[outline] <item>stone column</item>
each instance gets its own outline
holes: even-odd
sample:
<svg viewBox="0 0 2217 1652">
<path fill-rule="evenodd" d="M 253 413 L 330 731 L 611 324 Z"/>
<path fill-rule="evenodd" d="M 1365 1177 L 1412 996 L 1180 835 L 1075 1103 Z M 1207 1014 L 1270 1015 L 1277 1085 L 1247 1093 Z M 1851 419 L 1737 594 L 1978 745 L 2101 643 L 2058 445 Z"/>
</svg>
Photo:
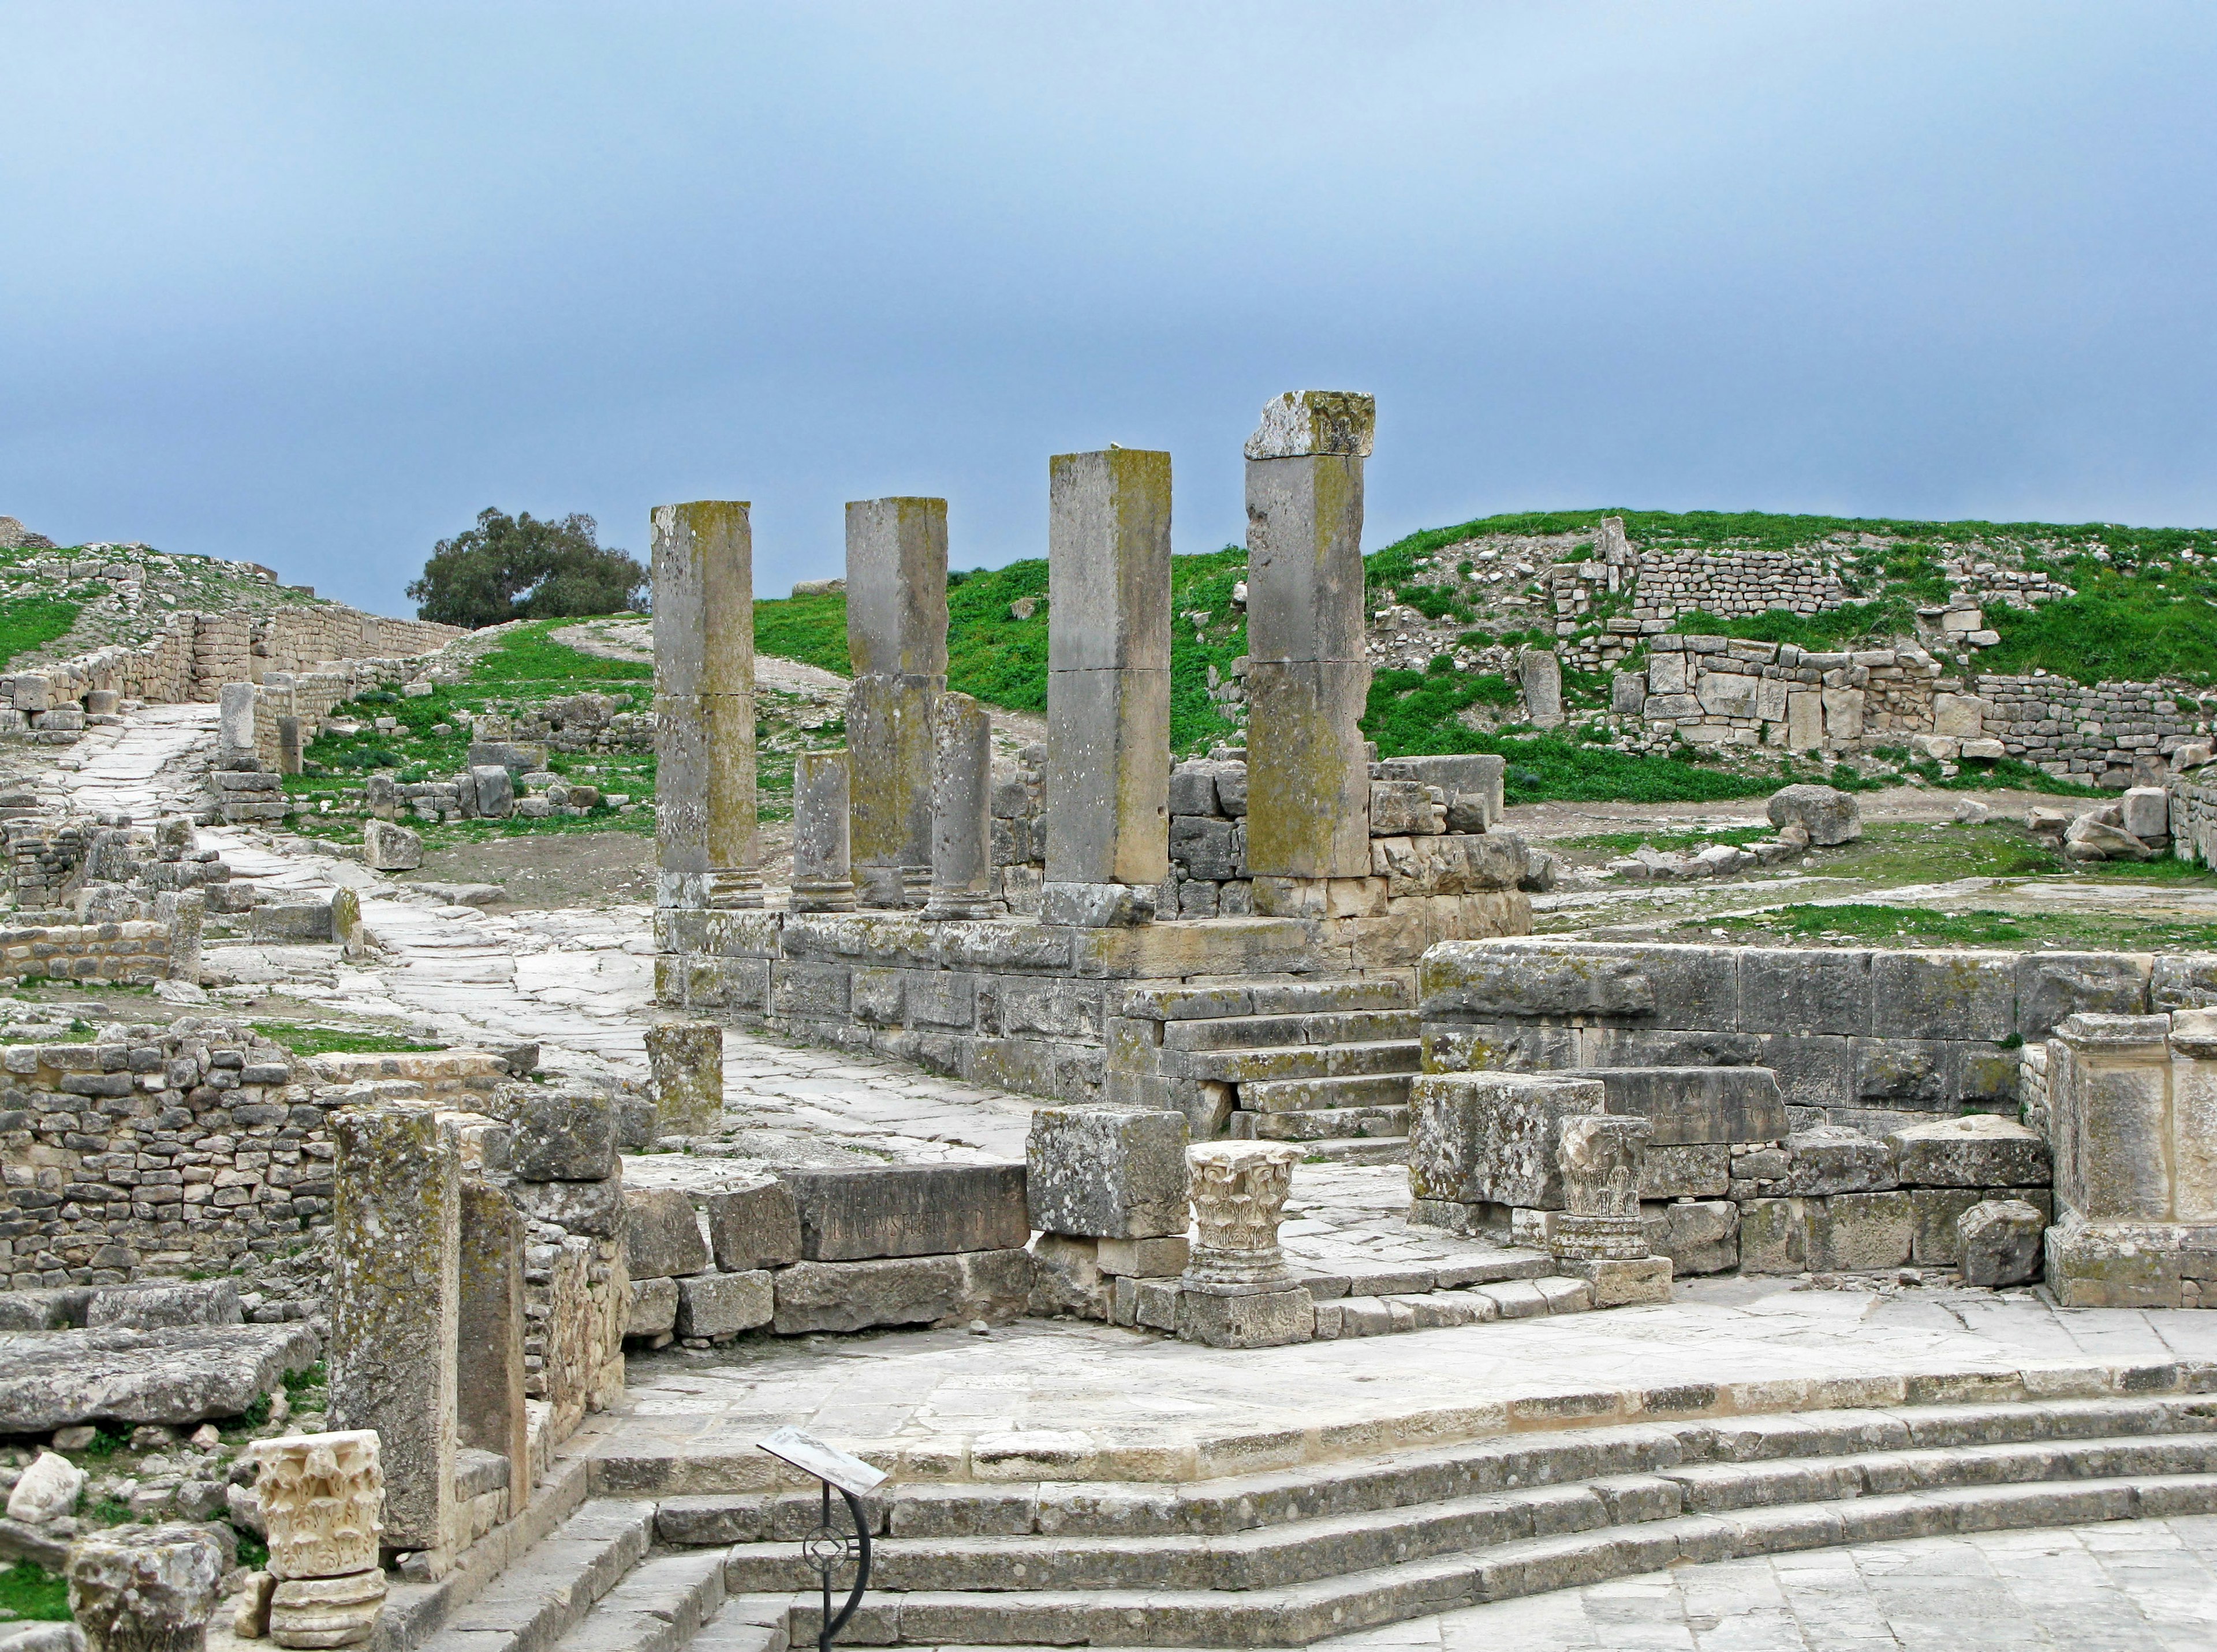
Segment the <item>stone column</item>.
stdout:
<svg viewBox="0 0 2217 1652">
<path fill-rule="evenodd" d="M 216 1608 L 224 1567 L 223 1552 L 209 1532 L 196 1526 L 173 1524 L 150 1527 L 125 1526 L 92 1531 L 72 1544 L 66 1563 L 71 1616 L 83 1633 L 89 1652 L 199 1652 L 205 1647 L 207 1622 Z"/>
<path fill-rule="evenodd" d="M 330 1116 L 337 1149 L 334 1184 L 330 1333 L 328 1353 L 330 1421 L 341 1430 L 376 1430 L 387 1483 L 385 1543 L 394 1551 L 427 1551 L 433 1576 L 442 1574 L 452 1539 L 456 1434 L 460 1207 L 459 1154 L 430 1105 L 389 1103 L 341 1108 Z"/>
<path fill-rule="evenodd" d="M 1552 649 L 1527 647 L 1519 653 L 1519 680 L 1527 720 L 1541 729 L 1559 726 L 1564 721 L 1560 662 Z"/>
<path fill-rule="evenodd" d="M 854 910 L 856 900 L 850 853 L 850 798 L 849 754 L 844 750 L 801 753 L 796 757 L 794 782 L 794 852 L 790 905 L 795 912 L 839 912 Z"/>
<path fill-rule="evenodd" d="M 1053 457 L 1050 461 L 1048 786 L 1043 922 L 1096 925 L 1142 920 L 1152 915 L 1153 891 L 1168 873 L 1171 465 L 1168 453 L 1112 449 Z"/>
<path fill-rule="evenodd" d="M 993 896 L 991 886 L 991 755 L 990 716 L 974 698 L 941 691 L 934 706 L 935 752 L 929 893 L 921 916 L 932 920 L 968 920 L 1003 915 L 1006 903 Z"/>
<path fill-rule="evenodd" d="M 458 1323 L 458 1445 L 505 1458 L 509 1466 L 508 1513 L 512 1519 L 527 1503 L 531 1488 L 525 1389 L 523 1259 L 526 1233 L 523 1217 L 505 1190 L 480 1176 L 468 1175 L 461 1180 Z"/>
<path fill-rule="evenodd" d="M 851 502 L 846 507 L 848 638 L 855 681 L 849 694 L 846 724 L 852 767 L 850 850 L 863 905 L 911 909 L 923 905 L 931 884 L 934 761 L 933 705 L 946 683 L 948 533 L 944 499 L 897 497 Z"/>
<path fill-rule="evenodd" d="M 357 1643 L 370 1638 L 387 1591 L 380 1563 L 385 1495 L 379 1436 L 371 1431 L 344 1431 L 256 1442 L 249 1452 L 262 1465 L 256 1485 L 268 1538 L 269 1573 L 276 1583 L 269 1606 L 269 1636 L 277 1645 L 291 1648 L 325 1648 Z"/>
<path fill-rule="evenodd" d="M 1290 1143 L 1223 1142 L 1194 1145 L 1186 1150 L 1197 1236 L 1181 1279 L 1176 1313 L 1176 1335 L 1213 1346 L 1262 1347 L 1308 1340 L 1313 1335 L 1314 1306 L 1306 1288 L 1294 1284 L 1278 1242 L 1279 1220 L 1301 1148 Z"/>
<path fill-rule="evenodd" d="M 664 906 L 727 909 L 762 905 L 756 848 L 756 766 L 750 530 L 747 502 L 706 501 L 654 508 L 652 520 L 658 780 L 658 903 Z"/>
<path fill-rule="evenodd" d="M 297 775 L 302 773 L 304 745 L 302 719 L 294 715 L 281 715 L 276 720 L 279 759 L 278 772 L 282 774 Z"/>
<path fill-rule="evenodd" d="M 1360 546 L 1363 510 L 1363 460 L 1372 449 L 1375 410 L 1371 398 L 1349 392 L 1289 392 L 1265 408 L 1260 425 L 1246 444 L 1250 673 L 1248 864 L 1255 878 L 1257 910 L 1277 909 L 1282 891 L 1266 880 L 1363 878 L 1369 876 L 1368 760 L 1358 722 L 1364 710 L 1370 674 L 1364 652 L 1364 576 Z"/>
<path fill-rule="evenodd" d="M 218 767 L 226 769 L 258 769 L 261 766 L 258 760 L 255 719 L 257 689 L 251 682 L 232 682 L 220 685 L 218 696 Z"/>
</svg>

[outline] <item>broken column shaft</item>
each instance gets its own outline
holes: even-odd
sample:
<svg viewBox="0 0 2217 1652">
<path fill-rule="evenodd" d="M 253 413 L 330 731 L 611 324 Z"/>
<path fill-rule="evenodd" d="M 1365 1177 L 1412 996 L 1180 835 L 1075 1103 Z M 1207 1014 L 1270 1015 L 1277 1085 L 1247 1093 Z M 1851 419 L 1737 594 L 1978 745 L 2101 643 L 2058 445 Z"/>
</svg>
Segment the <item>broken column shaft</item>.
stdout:
<svg viewBox="0 0 2217 1652">
<path fill-rule="evenodd" d="M 1290 392 L 1269 405 L 1246 447 L 1250 675 L 1248 860 L 1260 911 L 1273 893 L 1266 880 L 1366 878 L 1369 872 L 1368 757 L 1358 723 L 1364 711 L 1370 674 L 1365 656 L 1364 574 L 1361 554 L 1364 459 L 1371 451 L 1375 409 L 1370 397 L 1346 392 Z"/>
<path fill-rule="evenodd" d="M 936 920 L 975 919 L 1002 915 L 1006 906 L 992 895 L 991 844 L 991 721 L 984 708 L 971 696 L 942 691 L 937 697 L 934 712 L 935 754 L 929 895 L 922 916 Z"/>
<path fill-rule="evenodd" d="M 749 505 L 743 502 L 707 501 L 657 507 L 652 513 L 656 693 L 658 905 L 732 908 L 762 905 L 757 862 L 751 553 Z"/>
<path fill-rule="evenodd" d="M 794 852 L 790 906 L 796 912 L 850 912 L 856 903 L 850 853 L 850 791 L 849 752 L 838 750 L 801 753 L 795 759 L 794 786 Z"/>
<path fill-rule="evenodd" d="M 910 909 L 923 905 L 932 882 L 934 704 L 946 684 L 948 538 L 945 501 L 933 498 L 896 497 L 848 503 L 846 509 L 848 639 L 854 678 L 848 699 L 846 726 L 852 767 L 850 848 L 854 874 L 863 905 Z"/>
<path fill-rule="evenodd" d="M 1048 789 L 1042 921 L 1095 925 L 1134 921 L 1152 915 L 1153 891 L 1168 872 L 1171 465 L 1168 453 L 1112 449 L 1055 457 L 1050 460 Z"/>
</svg>

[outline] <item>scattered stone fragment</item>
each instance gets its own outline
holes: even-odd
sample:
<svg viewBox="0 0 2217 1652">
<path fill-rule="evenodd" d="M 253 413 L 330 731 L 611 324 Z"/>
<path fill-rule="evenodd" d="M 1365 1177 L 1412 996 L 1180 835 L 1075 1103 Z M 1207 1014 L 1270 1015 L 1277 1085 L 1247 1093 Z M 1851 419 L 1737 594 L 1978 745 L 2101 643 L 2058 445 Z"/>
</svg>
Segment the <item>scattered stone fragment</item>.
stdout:
<svg viewBox="0 0 2217 1652">
<path fill-rule="evenodd" d="M 1765 810 L 1769 822 L 1782 830 L 1791 823 L 1801 825 L 1808 833 L 1811 843 L 1819 847 L 1831 847 L 1857 840 L 1862 835 L 1859 804 L 1852 795 L 1828 786 L 1798 784 L 1782 788 L 1769 798 Z"/>
</svg>

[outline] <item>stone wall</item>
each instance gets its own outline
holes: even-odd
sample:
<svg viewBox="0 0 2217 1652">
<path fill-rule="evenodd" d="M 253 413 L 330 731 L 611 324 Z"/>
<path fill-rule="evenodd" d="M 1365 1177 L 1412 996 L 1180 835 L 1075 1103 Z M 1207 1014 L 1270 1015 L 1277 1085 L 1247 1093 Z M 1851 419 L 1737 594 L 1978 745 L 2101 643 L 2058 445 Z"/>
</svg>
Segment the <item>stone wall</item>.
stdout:
<svg viewBox="0 0 2217 1652">
<path fill-rule="evenodd" d="M 1504 1068 L 1533 1072 L 1611 1066 L 1763 1066 L 1775 1070 L 1795 1129 L 1831 1123 L 1880 1133 L 1922 1119 L 1969 1112 L 2019 1113 L 2021 1049 L 2076 1012 L 2138 1014 L 2217 1002 L 2217 957 L 2152 954 L 1785 949 L 1525 939 L 1447 943 L 1425 955 L 1419 978 L 1426 1071 Z"/>
<path fill-rule="evenodd" d="M 241 611 L 194 616 L 192 699 L 206 701 L 225 682 L 263 680 L 269 672 L 309 672 L 331 662 L 425 655 L 467 633 L 460 628 L 423 621 L 382 618 L 334 603 L 317 603 L 255 614 Z"/>
<path fill-rule="evenodd" d="M 1831 560 L 1814 561 L 1784 552 L 1640 552 L 1632 615 L 1637 619 L 1669 619 L 1695 610 L 1728 617 L 1757 614 L 1778 607 L 1806 615 L 1840 606 L 1848 597 L 1836 566 Z"/>
<path fill-rule="evenodd" d="M 1652 635 L 1645 638 L 1651 656 L 1645 673 L 1616 675 L 1612 708 L 1655 743 L 1758 746 L 1794 751 L 1847 749 L 1932 730 L 1938 663 L 1917 650 L 1815 653 L 1788 644 L 1757 643 L 1714 636 Z"/>
<path fill-rule="evenodd" d="M 1980 675 L 1974 681 L 1982 733 L 2000 741 L 2007 755 L 2055 773 L 2114 786 L 2147 783 L 2134 778 L 2136 768 L 2145 772 L 2154 761 L 2207 737 L 2208 719 L 2197 705 L 2174 688 L 2152 683 L 2103 682 L 2090 688 L 2060 677 Z"/>
<path fill-rule="evenodd" d="M 82 924 L 35 925 L 0 929 L 0 983 L 40 978 L 114 985 L 145 985 L 172 977 L 181 940 L 174 922 L 143 920 Z M 197 963 L 197 936 L 185 941 Z"/>
</svg>

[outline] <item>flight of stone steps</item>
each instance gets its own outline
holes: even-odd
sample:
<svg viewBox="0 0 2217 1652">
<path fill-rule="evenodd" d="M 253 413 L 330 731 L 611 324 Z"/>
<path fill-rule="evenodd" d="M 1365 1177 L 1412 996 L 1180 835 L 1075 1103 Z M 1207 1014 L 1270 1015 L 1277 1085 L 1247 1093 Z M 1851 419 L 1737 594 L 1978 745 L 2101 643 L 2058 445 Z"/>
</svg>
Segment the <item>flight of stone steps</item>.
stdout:
<svg viewBox="0 0 2217 1652">
<path fill-rule="evenodd" d="M 899 1483 L 870 1506 L 879 1536 L 870 1594 L 840 1639 L 849 1644 L 1208 1647 L 1294 1646 L 1461 1606 L 1658 1570 L 1672 1564 L 1948 1533 L 2217 1512 L 2217 1402 L 2200 1396 L 1813 1412 L 1529 1434 L 1293 1470 L 1190 1482 Z M 818 1604 L 799 1544 L 818 1517 L 815 1494 L 708 1493 L 647 1501 L 591 1501 L 425 1643 L 435 1652 L 777 1652 L 815 1640 Z"/>
<path fill-rule="evenodd" d="M 1167 1074 L 1229 1086 L 1233 1105 L 1232 1135 L 1301 1143 L 1310 1156 L 1355 1162 L 1397 1162 L 1405 1156 L 1411 1082 L 1420 1069 L 1418 1019 L 1410 983 L 1397 977 L 1376 977 L 1300 982 L 1203 983 L 1134 992 L 1163 1022 L 1162 1061 Z"/>
</svg>

